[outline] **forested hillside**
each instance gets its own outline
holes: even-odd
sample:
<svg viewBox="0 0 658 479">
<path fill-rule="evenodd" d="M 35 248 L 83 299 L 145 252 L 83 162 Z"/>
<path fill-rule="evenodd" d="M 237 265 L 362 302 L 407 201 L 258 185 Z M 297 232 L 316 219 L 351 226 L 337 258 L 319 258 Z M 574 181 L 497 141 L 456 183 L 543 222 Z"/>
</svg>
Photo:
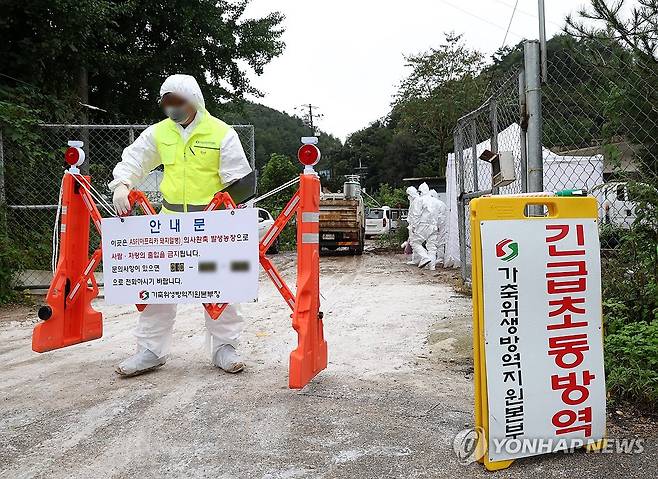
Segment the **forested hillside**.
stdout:
<svg viewBox="0 0 658 479">
<path fill-rule="evenodd" d="M 489 60 L 480 52 L 467 47 L 460 35 L 447 34 L 443 43 L 420 54 L 407 57 L 409 73 L 399 86 L 388 114 L 349 136 L 343 148 L 333 156 L 331 166 L 335 177 L 353 172 L 360 165 L 365 167 L 364 183 L 372 192 L 384 184 L 396 187 L 403 187 L 402 177 L 444 176 L 448 152 L 453 151 L 453 131 L 459 118 L 478 107 L 505 80 L 516 82 L 516 75 L 523 64 L 523 43 L 500 50 Z M 604 142 L 609 157 L 619 156 L 613 145 L 623 138 L 646 146 L 636 154 L 642 156 L 643 173 L 655 178 L 657 174 L 655 139 L 658 135 L 655 122 L 645 120 L 655 118 L 656 82 L 658 69 L 655 55 L 620 43 L 611 32 L 573 32 L 553 36 L 547 45 L 550 80 L 544 87 L 544 145 L 559 150 L 573 150 Z M 505 111 L 512 112 L 501 119 L 500 131 L 518 119 L 516 98 L 510 98 Z M 625 69 L 632 71 L 621 81 L 618 73 Z"/>
<path fill-rule="evenodd" d="M 311 131 L 300 118 L 265 106 L 257 103 L 247 102 L 227 104 L 219 109 L 219 116 L 230 124 L 252 124 L 255 128 L 256 166 L 260 171 L 272 154 L 281 154 L 294 158 L 299 147 L 301 136 L 311 136 Z M 333 152 L 341 146 L 340 141 L 332 135 L 322 132 L 319 137 L 319 147 L 322 152 L 324 160 L 321 165 L 330 161 Z"/>
</svg>

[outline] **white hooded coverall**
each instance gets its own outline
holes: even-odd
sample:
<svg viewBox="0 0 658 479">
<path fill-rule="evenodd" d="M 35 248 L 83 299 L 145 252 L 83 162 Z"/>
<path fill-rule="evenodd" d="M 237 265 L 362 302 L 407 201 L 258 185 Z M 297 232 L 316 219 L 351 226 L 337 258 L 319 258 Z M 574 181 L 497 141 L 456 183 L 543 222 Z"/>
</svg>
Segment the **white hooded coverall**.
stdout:
<svg viewBox="0 0 658 479">
<path fill-rule="evenodd" d="M 421 259 L 417 252 L 413 247 L 413 241 L 414 229 L 418 222 L 421 207 L 418 192 L 415 187 L 411 186 L 406 189 L 409 203 L 409 207 L 407 216 L 408 230 L 408 240 L 409 244 L 412 249 L 412 256 L 410 262 L 407 264 L 414 264 L 418 265 Z"/>
<path fill-rule="evenodd" d="M 152 170 L 161 164 L 155 141 L 154 133 L 155 129 L 153 124 L 143 131 L 136 140 L 123 151 L 122 159 L 113 170 L 114 180 L 108 185 L 112 191 L 121 183 L 131 188 L 138 186 Z M 137 342 L 138 352 L 147 349 L 160 358 L 166 356 L 170 351 L 177 304 L 151 304 L 140 314 L 134 333 Z M 217 320 L 213 320 L 205 311 L 206 341 L 212 358 L 221 345 L 228 344 L 236 346 L 243 327 L 243 319 L 238 305 L 229 305 Z M 197 112 L 192 122 L 186 127 L 177 124 L 180 135 L 184 141 L 188 139 L 203 116 L 207 114 L 202 93 L 196 80 L 191 76 L 178 74 L 167 77 L 160 89 L 160 98 L 169 92 L 183 98 L 194 106 Z M 231 128 L 224 138 L 220 148 L 221 161 L 218 173 L 223 184 L 227 185 L 244 177 L 252 171 L 235 129 Z"/>
<path fill-rule="evenodd" d="M 414 225 L 414 233 L 411 239 L 412 249 L 417 253 L 420 258 L 420 265 L 431 263 L 436 256 L 436 251 L 433 249 L 436 244 L 435 237 L 437 233 L 433 199 L 429 193 L 430 189 L 426 183 L 422 183 L 419 188 L 420 196 L 416 201 L 419 205 L 419 211 L 417 215 L 417 224 Z M 428 250 L 422 245 L 427 242 Z"/>
<path fill-rule="evenodd" d="M 432 205 L 432 213 L 435 217 L 436 222 L 437 236 L 431 236 L 427 243 L 427 249 L 434 251 L 434 256 L 429 257 L 433 261 L 432 266 L 433 266 L 437 263 L 443 264 L 444 262 L 447 227 L 447 205 L 439 199 L 438 193 L 433 188 L 430 192 L 430 196 L 433 200 Z"/>
</svg>

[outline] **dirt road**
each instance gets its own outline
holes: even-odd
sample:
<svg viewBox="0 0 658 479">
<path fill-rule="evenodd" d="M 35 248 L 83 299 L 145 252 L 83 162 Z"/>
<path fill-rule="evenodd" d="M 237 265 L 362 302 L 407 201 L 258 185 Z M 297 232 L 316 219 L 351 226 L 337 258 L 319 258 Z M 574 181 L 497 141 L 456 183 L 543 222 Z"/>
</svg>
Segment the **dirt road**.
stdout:
<svg viewBox="0 0 658 479">
<path fill-rule="evenodd" d="M 5 311 L 0 320 L 0 407 L 0 478 L 151 478 L 179 477 L 250 478 L 493 477 L 476 464 L 460 465 L 451 447 L 456 432 L 471 426 L 473 405 L 470 300 L 453 289 L 456 273 L 420 271 L 404 264 L 401 255 L 369 254 L 359 257 L 327 257 L 321 259 L 325 335 L 330 348 L 330 366 L 301 392 L 287 389 L 287 358 L 296 341 L 287 310 L 270 282 L 262 278 L 260 302 L 243 306 L 248 320 L 241 347 L 249 368 L 241 375 L 230 376 L 212 367 L 203 349 L 202 314 L 199 306 L 180 307 L 172 355 L 167 365 L 157 372 L 131 379 L 117 378 L 112 366 L 133 351 L 134 306 L 111 307 L 99 302 L 96 306 L 106 314 L 104 339 L 42 355 L 30 351 L 30 334 L 34 322 L 32 314 L 21 309 Z M 495 477 L 654 477 L 658 459 L 655 429 L 650 423 L 642 432 L 650 435 L 643 454 L 557 454 L 519 461 Z M 281 254 L 276 260 L 290 284 L 294 285 L 294 258 Z M 611 433 L 617 437 L 636 433 L 613 423 Z"/>
</svg>

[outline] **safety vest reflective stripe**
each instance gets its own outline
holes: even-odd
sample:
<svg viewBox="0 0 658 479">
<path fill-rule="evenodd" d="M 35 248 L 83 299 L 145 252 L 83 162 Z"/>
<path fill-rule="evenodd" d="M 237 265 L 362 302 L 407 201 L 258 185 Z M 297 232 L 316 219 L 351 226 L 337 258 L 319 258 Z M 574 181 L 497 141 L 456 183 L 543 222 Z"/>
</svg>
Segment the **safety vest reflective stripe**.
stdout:
<svg viewBox="0 0 658 479">
<path fill-rule="evenodd" d="M 186 204 L 188 205 L 178 204 L 174 204 L 170 203 L 163 198 L 162 205 L 164 209 L 170 212 L 185 212 L 185 206 L 187 207 L 187 212 L 195 212 L 204 211 L 208 204 L 202 205 Z"/>
<path fill-rule="evenodd" d="M 231 127 L 205 111 L 204 116 L 196 126 L 185 142 L 181 136 L 177 125 L 171 119 L 165 119 L 155 125 L 155 143 L 164 168 L 164 173 L 160 188 L 165 202 L 171 205 L 182 205 L 181 212 L 190 211 L 190 205 L 207 205 L 217 191 L 222 190 L 224 186 L 219 175 L 221 163 L 221 144 Z M 169 210 L 178 212 L 178 208 Z"/>
</svg>

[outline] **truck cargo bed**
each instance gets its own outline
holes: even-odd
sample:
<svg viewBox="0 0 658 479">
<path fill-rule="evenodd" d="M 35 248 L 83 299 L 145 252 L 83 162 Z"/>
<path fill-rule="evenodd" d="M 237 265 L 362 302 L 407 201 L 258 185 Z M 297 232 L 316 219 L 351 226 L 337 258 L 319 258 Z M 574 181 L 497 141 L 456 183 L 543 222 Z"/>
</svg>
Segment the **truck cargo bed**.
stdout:
<svg viewBox="0 0 658 479">
<path fill-rule="evenodd" d="M 348 247 L 359 254 L 362 252 L 365 223 L 364 219 L 363 202 L 358 199 L 347 199 L 341 194 L 330 194 L 322 197 L 319 204 L 320 216 L 319 220 L 320 234 L 320 246 L 332 249 L 339 247 Z"/>
</svg>

